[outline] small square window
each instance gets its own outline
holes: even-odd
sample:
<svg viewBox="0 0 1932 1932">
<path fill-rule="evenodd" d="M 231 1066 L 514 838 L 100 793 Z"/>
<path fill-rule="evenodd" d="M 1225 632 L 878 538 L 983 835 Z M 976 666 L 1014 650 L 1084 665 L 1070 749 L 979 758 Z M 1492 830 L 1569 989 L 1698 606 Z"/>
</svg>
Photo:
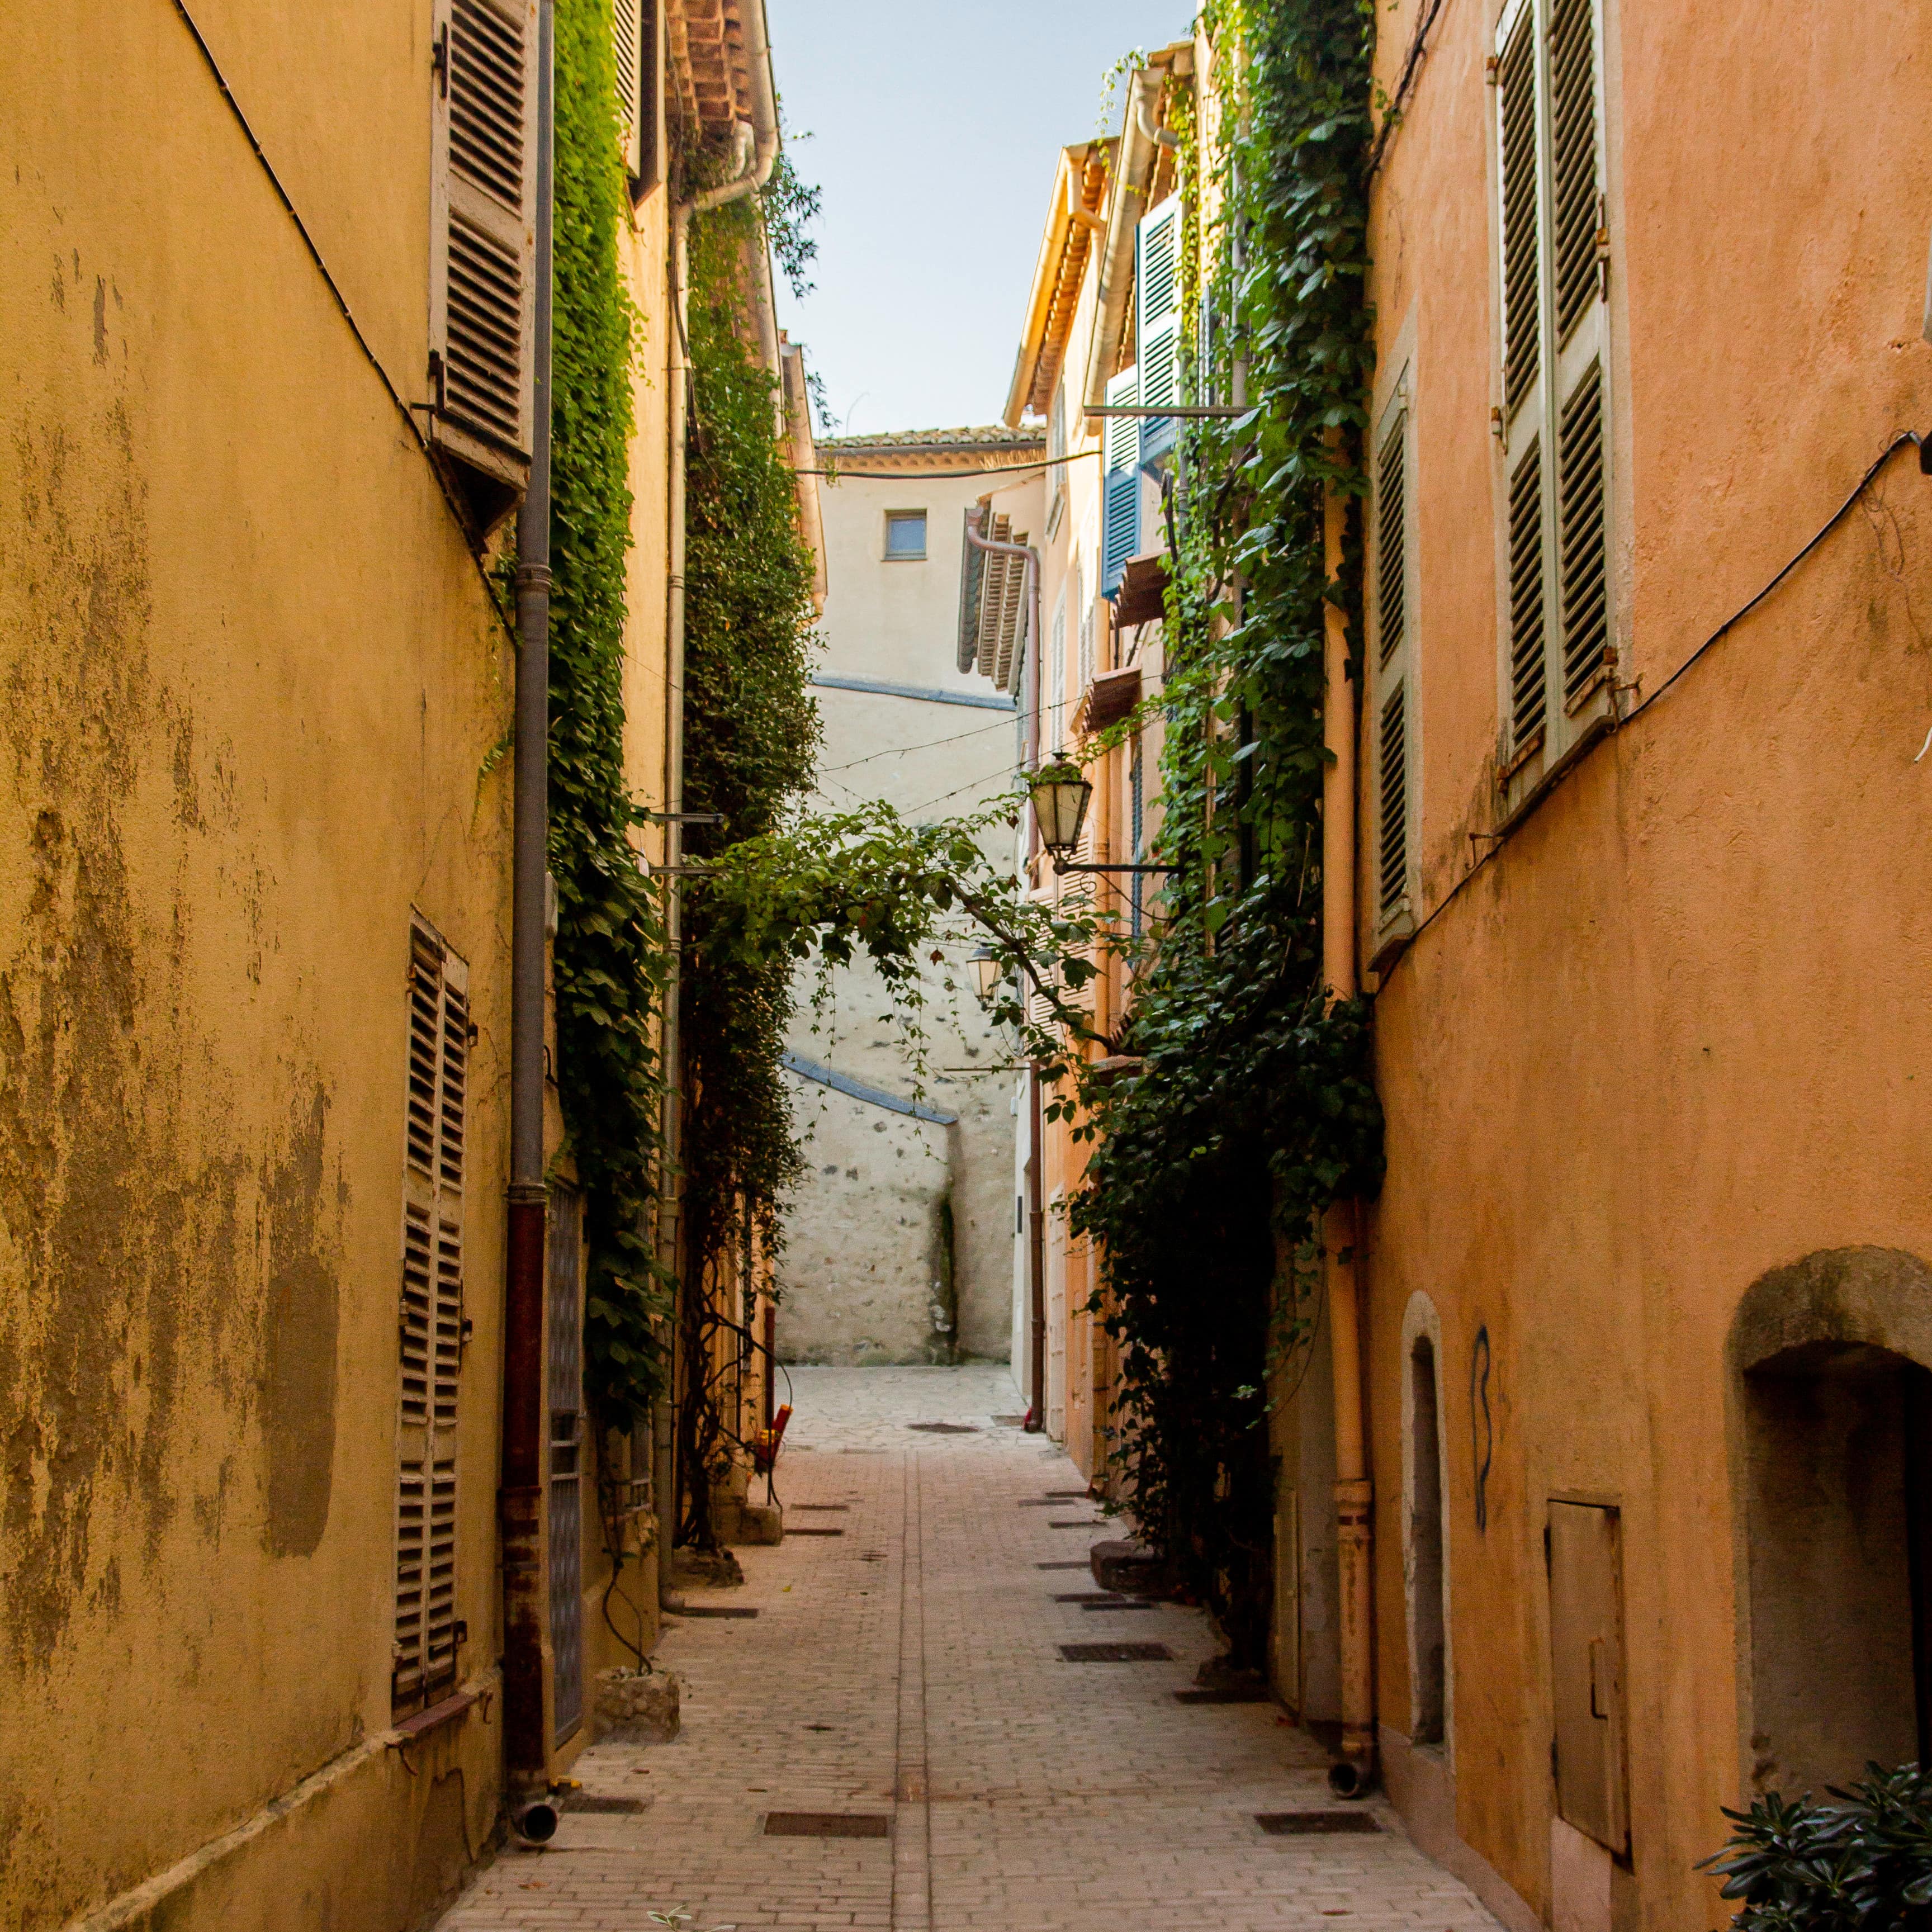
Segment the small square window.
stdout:
<svg viewBox="0 0 1932 1932">
<path fill-rule="evenodd" d="M 886 512 L 886 560 L 922 560 L 926 556 L 926 512 L 922 510 Z"/>
</svg>

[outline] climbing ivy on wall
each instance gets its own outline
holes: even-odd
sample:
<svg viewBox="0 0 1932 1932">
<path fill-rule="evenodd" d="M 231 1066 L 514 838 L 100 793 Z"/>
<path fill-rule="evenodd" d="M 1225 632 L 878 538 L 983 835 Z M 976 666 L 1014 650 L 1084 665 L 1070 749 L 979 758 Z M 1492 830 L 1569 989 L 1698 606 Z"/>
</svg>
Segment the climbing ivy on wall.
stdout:
<svg viewBox="0 0 1932 1932">
<path fill-rule="evenodd" d="M 688 828 L 686 853 L 701 866 L 730 844 L 770 835 L 812 787 L 820 739 L 819 718 L 807 683 L 814 622 L 813 557 L 798 528 L 794 479 L 776 431 L 775 382 L 745 338 L 744 250 L 766 244 L 764 213 L 748 200 L 700 218 L 692 224 L 688 330 L 694 386 L 688 494 L 685 686 L 686 808 L 721 821 Z M 686 1110 L 684 1148 L 685 1351 L 692 1394 L 682 1408 L 683 1463 L 689 1479 L 687 1538 L 710 1542 L 707 1487 L 698 1474 L 722 1474 L 727 1453 L 719 1413 L 700 1388 L 721 1270 L 751 1229 L 767 1259 L 782 1252 L 782 1202 L 802 1168 L 780 1064 L 791 1010 L 790 962 L 714 945 L 714 903 L 700 875 L 687 884 L 680 1016 Z"/>
<path fill-rule="evenodd" d="M 1072 1227 L 1097 1244 L 1104 1283 L 1094 1304 L 1118 1342 L 1123 1385 L 1115 1450 L 1143 1527 L 1216 1612 L 1240 1664 L 1261 1665 L 1268 1628 L 1274 1485 L 1266 1426 L 1270 1378 L 1310 1334 L 1321 1219 L 1330 1204 L 1379 1183 L 1381 1117 L 1371 1083 L 1366 1004 L 1330 1004 L 1322 982 L 1320 874 L 1325 609 L 1336 605 L 1359 638 L 1359 517 L 1351 514 L 1340 576 L 1330 579 L 1324 554 L 1324 496 L 1332 490 L 1358 504 L 1371 350 L 1364 291 L 1372 6 L 1370 0 L 1213 0 L 1219 218 L 1201 229 L 1206 194 L 1192 126 L 1183 149 L 1191 239 L 1184 271 L 1208 286 L 1213 340 L 1190 345 L 1214 368 L 1219 394 L 1239 357 L 1251 411 L 1189 433 L 1172 500 L 1178 544 L 1168 598 L 1159 861 L 1173 866 L 1157 938 L 1142 964 L 1124 1050 L 1142 1059 L 1136 1076 L 1080 1091 L 1079 1132 L 1093 1143 L 1085 1187 L 1073 1198 Z"/>
<path fill-rule="evenodd" d="M 617 1427 L 641 1420 L 662 1381 L 658 1320 L 669 1309 L 649 1240 L 648 1216 L 656 1186 L 661 1082 L 655 1030 L 669 961 L 662 909 L 636 863 L 628 834 L 638 820 L 624 770 L 623 636 L 632 497 L 627 484 L 633 362 L 642 327 L 620 274 L 616 244 L 629 205 L 619 142 L 608 5 L 602 0 L 558 0 L 556 17 L 556 99 L 553 403 L 549 866 L 557 884 L 558 927 L 553 957 L 558 1084 L 568 1142 L 586 1205 L 586 1384 L 602 1419 Z"/>
</svg>

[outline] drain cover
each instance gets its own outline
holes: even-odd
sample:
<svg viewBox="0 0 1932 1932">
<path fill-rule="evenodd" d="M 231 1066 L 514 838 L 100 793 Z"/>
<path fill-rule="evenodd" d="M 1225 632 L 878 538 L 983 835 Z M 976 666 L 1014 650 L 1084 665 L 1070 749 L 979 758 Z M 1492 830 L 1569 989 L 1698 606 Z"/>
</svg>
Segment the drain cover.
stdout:
<svg viewBox="0 0 1932 1932">
<path fill-rule="evenodd" d="M 849 1509 L 850 1505 L 844 1503 L 815 1504 L 790 1504 L 790 1508 L 795 1513 L 843 1513 Z"/>
<path fill-rule="evenodd" d="M 1079 1520 L 1049 1520 L 1046 1527 L 1057 1529 L 1072 1528 L 1090 1528 L 1105 1527 L 1105 1523 L 1096 1520 L 1082 1519 Z"/>
<path fill-rule="evenodd" d="M 1243 1705 L 1274 1702 L 1270 1693 L 1262 1688 L 1246 1687 L 1216 1687 L 1178 1690 L 1172 1694 L 1177 1702 L 1190 1705 Z"/>
<path fill-rule="evenodd" d="M 1023 1427 L 1027 1418 L 1024 1414 L 1010 1415 L 995 1415 L 990 1419 L 997 1425 L 1011 1427 Z"/>
<path fill-rule="evenodd" d="M 840 1527 L 801 1526 L 788 1528 L 784 1533 L 788 1539 L 795 1537 L 841 1537 L 846 1532 Z"/>
<path fill-rule="evenodd" d="M 1103 1663 L 1172 1660 L 1172 1653 L 1164 1643 L 1156 1642 L 1099 1642 L 1060 1644 L 1058 1648 L 1065 1660 Z"/>
<path fill-rule="evenodd" d="M 908 1424 L 908 1429 L 914 1432 L 946 1435 L 953 1435 L 981 1432 L 976 1426 L 942 1422 Z"/>
<path fill-rule="evenodd" d="M 1086 1558 L 1065 1561 L 1048 1561 L 1036 1562 L 1034 1567 L 1040 1570 L 1088 1570 L 1090 1566 Z"/>
<path fill-rule="evenodd" d="M 1058 1594 L 1053 1598 L 1055 1603 L 1080 1604 L 1094 1606 L 1112 1606 L 1126 1604 L 1130 1600 L 1116 1593 L 1102 1593 L 1085 1592 Z"/>
<path fill-rule="evenodd" d="M 565 1793 L 560 1801 L 560 1808 L 567 1812 L 604 1814 L 634 1815 L 641 1814 L 646 1809 L 644 1802 L 638 1798 L 594 1795 L 580 1791 Z"/>
<path fill-rule="evenodd" d="M 772 1812 L 764 1817 L 764 1836 L 814 1838 L 882 1839 L 890 1836 L 890 1821 L 886 1815 Z"/>
<path fill-rule="evenodd" d="M 694 1606 L 687 1604 L 683 1609 L 668 1613 L 678 1616 L 697 1618 L 729 1619 L 752 1618 L 758 1616 L 760 1612 L 755 1607 L 731 1606 Z"/>
<path fill-rule="evenodd" d="M 1273 1835 L 1375 1834 L 1381 1830 L 1372 1814 L 1359 1810 L 1329 1810 L 1256 1814 L 1255 1821 L 1264 1833 Z"/>
<path fill-rule="evenodd" d="M 1122 1599 L 1117 1601 L 1088 1601 L 1082 1607 L 1088 1611 L 1151 1611 L 1156 1605 L 1148 1600 Z"/>
</svg>

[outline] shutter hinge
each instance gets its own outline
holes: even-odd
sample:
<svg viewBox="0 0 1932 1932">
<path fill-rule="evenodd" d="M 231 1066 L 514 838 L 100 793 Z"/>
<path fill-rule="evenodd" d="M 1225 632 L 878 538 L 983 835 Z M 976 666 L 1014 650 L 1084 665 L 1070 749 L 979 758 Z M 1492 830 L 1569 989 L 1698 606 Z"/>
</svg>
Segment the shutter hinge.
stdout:
<svg viewBox="0 0 1932 1932">
<path fill-rule="evenodd" d="M 1543 1533 L 1544 1550 L 1546 1574 L 1551 1573 L 1553 1567 L 1552 1535 L 1550 1526 L 1546 1522 Z"/>
<path fill-rule="evenodd" d="M 1490 413 L 1490 432 L 1500 444 L 1504 441 L 1505 428 L 1503 410 L 1500 406 L 1494 406 Z"/>
<path fill-rule="evenodd" d="M 472 1338 L 474 1328 L 473 1318 L 466 1316 L 461 1318 L 460 1330 L 460 1341 L 466 1346 Z"/>
<path fill-rule="evenodd" d="M 429 356 L 428 369 L 429 381 L 435 397 L 434 408 L 441 412 L 446 407 L 446 374 L 443 356 L 440 350 L 431 350 Z"/>
<path fill-rule="evenodd" d="M 470 1638 L 466 1619 L 458 1618 L 452 1624 L 452 1636 L 454 1642 L 458 1646 L 466 1644 Z"/>
<path fill-rule="evenodd" d="M 448 98 L 450 78 L 449 26 L 446 22 L 440 29 L 433 44 L 432 53 L 433 70 L 436 75 L 440 98 L 446 100 Z"/>
<path fill-rule="evenodd" d="M 1485 84 L 1492 86 L 1498 86 L 1499 80 L 1500 62 L 1498 56 L 1492 55 L 1485 58 Z"/>
<path fill-rule="evenodd" d="M 1597 224 L 1594 240 L 1595 256 L 1599 273 L 1600 299 L 1608 300 L 1610 256 L 1610 236 L 1607 223 L 1606 197 L 1600 191 L 1597 196 Z"/>
</svg>

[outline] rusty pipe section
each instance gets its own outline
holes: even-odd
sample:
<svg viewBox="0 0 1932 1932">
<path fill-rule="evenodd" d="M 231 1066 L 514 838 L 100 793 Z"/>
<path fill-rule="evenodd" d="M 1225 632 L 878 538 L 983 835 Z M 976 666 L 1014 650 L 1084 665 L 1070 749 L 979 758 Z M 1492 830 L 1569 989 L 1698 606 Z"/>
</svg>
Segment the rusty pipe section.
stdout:
<svg viewBox="0 0 1932 1932">
<path fill-rule="evenodd" d="M 1362 1274 L 1358 1210 L 1352 1201 L 1330 1208 L 1324 1231 L 1333 1354 L 1342 1723 L 1341 1756 L 1330 1772 L 1330 1784 L 1340 1796 L 1358 1796 L 1373 1783 L 1377 1772 L 1372 1668 L 1372 1494 L 1363 1405 Z M 1323 970 L 1330 1001 L 1352 998 L 1356 994 L 1356 683 L 1349 674 L 1345 613 L 1331 602 L 1324 607 L 1324 747 L 1329 754 L 1323 795 Z M 1340 570 L 1347 506 L 1343 497 L 1330 489 L 1324 507 L 1324 554 L 1330 580 Z"/>
<path fill-rule="evenodd" d="M 539 0 L 531 461 L 529 484 L 518 519 L 516 582 L 518 644 L 515 706 L 510 1072 L 511 1089 L 500 1516 L 503 1572 L 505 1783 L 513 1804 L 548 1787 L 548 1755 L 544 1717 L 544 1598 L 542 1588 L 544 1336 L 547 1205 L 544 1147 L 546 965 L 552 306 L 554 92 L 554 0 Z"/>
</svg>

